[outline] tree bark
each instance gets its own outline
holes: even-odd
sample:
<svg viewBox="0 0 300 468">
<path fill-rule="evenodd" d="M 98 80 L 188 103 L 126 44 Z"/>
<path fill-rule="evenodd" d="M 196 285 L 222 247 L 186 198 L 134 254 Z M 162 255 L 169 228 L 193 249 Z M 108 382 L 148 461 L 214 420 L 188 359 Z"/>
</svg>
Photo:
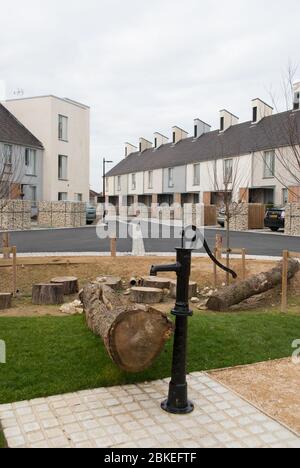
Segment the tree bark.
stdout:
<svg viewBox="0 0 300 468">
<path fill-rule="evenodd" d="M 32 291 L 32 303 L 36 305 L 60 305 L 64 303 L 64 288 L 63 284 L 55 284 L 49 283 L 51 284 L 37 284 L 33 286 Z"/>
<path fill-rule="evenodd" d="M 253 276 L 247 280 L 236 283 L 220 290 L 209 299 L 207 305 L 208 309 L 214 311 L 226 311 L 232 306 L 238 304 L 251 297 L 271 290 L 282 282 L 282 261 L 277 266 L 270 271 Z M 300 265 L 298 261 L 294 259 L 290 259 L 288 265 L 288 278 L 290 279 L 300 270 Z"/>
<path fill-rule="evenodd" d="M 161 352 L 167 340 L 171 337 L 173 330 L 173 324 L 164 313 L 150 307 L 136 305 L 127 305 L 121 297 L 106 285 L 97 283 L 89 283 L 84 289 L 80 296 L 83 303 L 87 324 L 90 329 L 94 333 L 102 338 L 105 346 L 109 355 L 115 364 L 125 371 L 134 373 L 141 372 L 150 367 Z"/>
<path fill-rule="evenodd" d="M 3 310 L 11 308 L 12 298 L 12 294 L 6 293 L 1 293 L 0 296 L 0 310 Z"/>
<path fill-rule="evenodd" d="M 58 278 L 53 278 L 50 283 L 57 284 L 63 284 L 64 290 L 64 295 L 71 295 L 76 294 L 79 292 L 78 279 L 75 277 L 56 277 Z"/>
</svg>

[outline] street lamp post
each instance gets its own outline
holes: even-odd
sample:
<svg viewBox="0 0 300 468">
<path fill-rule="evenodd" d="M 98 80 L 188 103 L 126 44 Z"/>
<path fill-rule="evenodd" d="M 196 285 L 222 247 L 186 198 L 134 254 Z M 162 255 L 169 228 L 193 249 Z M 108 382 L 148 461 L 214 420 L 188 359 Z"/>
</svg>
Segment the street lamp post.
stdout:
<svg viewBox="0 0 300 468">
<path fill-rule="evenodd" d="M 103 158 L 103 195 L 104 201 L 105 203 L 106 191 L 106 164 L 113 164 L 113 161 L 107 160 L 105 159 L 107 158 Z"/>
</svg>

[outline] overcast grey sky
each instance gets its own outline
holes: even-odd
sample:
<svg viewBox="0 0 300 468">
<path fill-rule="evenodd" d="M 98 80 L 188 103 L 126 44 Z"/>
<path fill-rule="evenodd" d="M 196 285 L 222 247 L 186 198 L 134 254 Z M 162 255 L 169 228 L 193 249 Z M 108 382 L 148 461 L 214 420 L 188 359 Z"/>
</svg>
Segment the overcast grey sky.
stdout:
<svg viewBox="0 0 300 468">
<path fill-rule="evenodd" d="M 100 190 L 101 158 L 107 156 L 117 162 L 123 157 L 125 140 L 137 144 L 140 135 L 152 140 L 153 132 L 158 131 L 170 136 L 172 125 L 178 125 L 192 132 L 194 118 L 198 117 L 212 124 L 215 129 L 218 124 L 218 110 L 227 108 L 243 120 L 250 120 L 250 100 L 257 97 L 267 100 L 270 87 L 278 90 L 282 74 L 286 71 L 288 61 L 299 64 L 299 32 L 300 0 L 252 0 L 248 2 L 241 0 L 184 0 L 33 0 L 4 2 L 0 0 L 1 10 L 0 50 L 0 79 L 6 80 L 8 98 L 17 88 L 22 88 L 27 96 L 45 94 L 53 94 L 81 101 L 91 106 L 91 187 Z"/>
</svg>

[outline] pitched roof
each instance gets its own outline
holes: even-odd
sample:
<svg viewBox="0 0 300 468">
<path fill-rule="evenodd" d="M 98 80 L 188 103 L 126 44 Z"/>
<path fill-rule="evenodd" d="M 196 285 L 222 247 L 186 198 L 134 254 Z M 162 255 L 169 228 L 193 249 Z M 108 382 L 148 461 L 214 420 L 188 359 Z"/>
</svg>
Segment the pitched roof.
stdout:
<svg viewBox="0 0 300 468">
<path fill-rule="evenodd" d="M 256 124 L 249 122 L 234 125 L 224 132 L 214 131 L 204 134 L 199 139 L 190 138 L 183 140 L 176 144 L 166 144 L 157 149 L 150 149 L 146 150 L 142 153 L 137 152 L 130 155 L 122 161 L 106 174 L 108 177 L 145 171 L 178 166 L 217 159 L 221 159 L 249 154 L 258 151 L 264 151 L 291 145 L 291 139 L 296 136 L 296 143 L 300 145 L 300 111 L 287 111 L 287 112 L 276 114 L 265 118 L 260 122 Z M 292 130 L 293 137 L 290 135 Z"/>
<path fill-rule="evenodd" d="M 43 145 L 22 123 L 18 121 L 14 115 L 10 112 L 0 103 L 0 141 L 2 142 L 43 149 Z"/>
</svg>

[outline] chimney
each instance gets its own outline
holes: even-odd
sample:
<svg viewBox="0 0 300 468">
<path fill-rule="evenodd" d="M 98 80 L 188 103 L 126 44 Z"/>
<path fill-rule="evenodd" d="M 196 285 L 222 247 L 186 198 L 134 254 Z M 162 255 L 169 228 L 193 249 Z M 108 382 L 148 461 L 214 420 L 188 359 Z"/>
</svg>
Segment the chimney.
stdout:
<svg viewBox="0 0 300 468">
<path fill-rule="evenodd" d="M 300 82 L 297 82 L 293 84 L 293 110 L 299 110 L 300 108 Z"/>
<path fill-rule="evenodd" d="M 254 124 L 258 123 L 264 118 L 272 115 L 273 113 L 273 108 L 260 99 L 259 98 L 252 100 L 252 123 Z"/>
<path fill-rule="evenodd" d="M 158 132 L 154 133 L 154 148 L 157 149 L 164 145 L 168 143 L 169 139 L 169 138 L 165 136 Z"/>
<path fill-rule="evenodd" d="M 173 136 L 172 138 L 173 144 L 176 144 L 181 141 L 187 138 L 189 133 L 179 127 L 175 126 L 172 128 Z"/>
<path fill-rule="evenodd" d="M 141 153 L 148 149 L 151 149 L 152 147 L 152 143 L 144 138 L 142 136 L 139 141 L 139 152 Z"/>
<path fill-rule="evenodd" d="M 138 148 L 135 146 L 129 143 L 125 143 L 125 158 L 132 154 L 133 153 L 137 152 Z"/>
<path fill-rule="evenodd" d="M 195 119 L 194 122 L 194 138 L 197 139 L 201 137 L 202 135 L 207 133 L 210 132 L 211 128 L 212 127 L 208 124 L 207 124 L 199 119 Z"/>
<path fill-rule="evenodd" d="M 223 110 L 221 111 L 220 112 L 220 132 L 224 132 L 232 126 L 238 124 L 240 119 L 228 111 L 227 110 Z"/>
</svg>

